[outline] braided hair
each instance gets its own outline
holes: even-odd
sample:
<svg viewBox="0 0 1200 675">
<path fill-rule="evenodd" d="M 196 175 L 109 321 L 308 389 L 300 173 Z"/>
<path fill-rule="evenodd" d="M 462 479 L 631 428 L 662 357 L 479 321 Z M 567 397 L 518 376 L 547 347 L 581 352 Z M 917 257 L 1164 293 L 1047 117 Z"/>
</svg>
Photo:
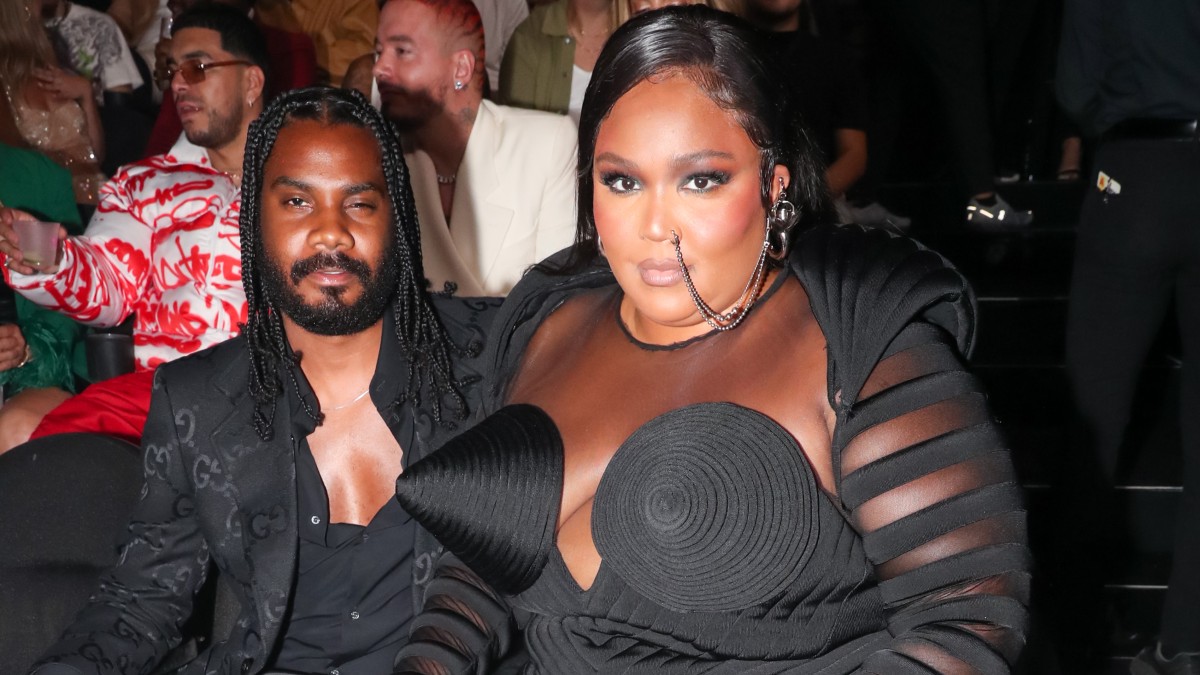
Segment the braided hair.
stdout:
<svg viewBox="0 0 1200 675">
<path fill-rule="evenodd" d="M 283 93 L 250 125 L 244 156 L 242 202 L 239 219 L 243 283 L 247 300 L 247 321 L 240 327 L 250 350 L 251 370 L 248 390 L 254 400 L 254 426 L 260 438 L 270 440 L 273 435 L 272 423 L 282 390 L 281 365 L 294 380 L 294 367 L 300 359 L 288 349 L 280 314 L 266 292 L 260 267 L 264 249 L 260 229 L 263 171 L 281 129 L 292 121 L 311 120 L 325 125 L 348 124 L 372 131 L 379 144 L 383 171 L 392 208 L 395 231 L 398 273 L 394 299 L 395 337 L 409 360 L 408 384 L 397 402 L 409 398 L 419 404 L 421 389 L 427 385 L 432 389 L 431 404 L 434 421 L 442 422 L 443 400 L 447 402 L 461 420 L 467 415 L 466 402 L 452 376 L 450 353 L 466 353 L 451 342 L 427 294 L 422 262 L 418 219 L 408 172 L 394 127 L 357 91 L 312 87 Z M 323 420 L 323 414 L 304 403 L 305 410 L 319 423 Z"/>
</svg>

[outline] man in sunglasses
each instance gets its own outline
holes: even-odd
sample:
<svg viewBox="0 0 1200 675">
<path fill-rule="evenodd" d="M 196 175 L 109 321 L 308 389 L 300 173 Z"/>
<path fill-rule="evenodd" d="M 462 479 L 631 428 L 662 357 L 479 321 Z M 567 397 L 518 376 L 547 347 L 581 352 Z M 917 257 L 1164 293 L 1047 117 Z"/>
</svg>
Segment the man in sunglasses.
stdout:
<svg viewBox="0 0 1200 675">
<path fill-rule="evenodd" d="M 25 214 L 0 211 L 0 257 L 8 284 L 30 300 L 92 326 L 117 326 L 133 315 L 135 372 L 94 385 L 49 413 L 33 432 L 33 437 L 72 431 L 102 432 L 138 442 L 148 409 L 153 369 L 160 364 L 234 337 L 247 312 L 241 277 L 238 220 L 241 198 L 242 158 L 249 124 L 262 110 L 267 68 L 262 38 L 250 19 L 232 7 L 209 5 L 194 8 L 178 17 L 169 65 L 173 95 L 185 133 L 169 152 L 123 167 L 103 189 L 96 213 L 83 236 L 62 238 L 56 260 L 35 268 L 24 261 L 10 224 Z"/>
</svg>

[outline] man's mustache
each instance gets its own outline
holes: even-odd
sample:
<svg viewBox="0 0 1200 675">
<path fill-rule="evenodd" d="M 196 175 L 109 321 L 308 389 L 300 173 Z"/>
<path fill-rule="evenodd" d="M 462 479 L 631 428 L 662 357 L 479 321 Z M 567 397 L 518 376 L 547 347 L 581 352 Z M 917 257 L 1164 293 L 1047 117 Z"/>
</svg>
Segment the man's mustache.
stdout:
<svg viewBox="0 0 1200 675">
<path fill-rule="evenodd" d="M 368 282 L 372 275 L 371 269 L 365 262 L 351 258 L 342 252 L 322 253 L 300 260 L 293 264 L 290 274 L 292 284 L 298 284 L 301 279 L 318 270 L 341 270 L 355 275 L 364 284 Z"/>
</svg>

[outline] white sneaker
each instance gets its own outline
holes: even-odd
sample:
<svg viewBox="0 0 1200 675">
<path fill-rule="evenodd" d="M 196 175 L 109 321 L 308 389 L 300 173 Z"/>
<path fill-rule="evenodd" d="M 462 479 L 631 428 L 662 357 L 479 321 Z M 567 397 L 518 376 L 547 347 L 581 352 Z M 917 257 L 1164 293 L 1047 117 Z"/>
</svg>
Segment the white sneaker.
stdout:
<svg viewBox="0 0 1200 675">
<path fill-rule="evenodd" d="M 995 204 L 985 205 L 975 198 L 970 199 L 966 208 L 966 223 L 969 228 L 984 232 L 1003 232 L 1030 226 L 1033 221 L 1033 212 L 1028 210 L 1022 211 L 1014 209 L 1010 204 L 999 195 L 994 195 Z"/>
<path fill-rule="evenodd" d="M 872 202 L 860 207 L 848 203 L 841 199 L 837 204 L 839 213 L 846 222 L 891 229 L 904 234 L 910 229 L 912 222 L 911 218 L 892 213 L 885 207 L 877 202 Z"/>
</svg>

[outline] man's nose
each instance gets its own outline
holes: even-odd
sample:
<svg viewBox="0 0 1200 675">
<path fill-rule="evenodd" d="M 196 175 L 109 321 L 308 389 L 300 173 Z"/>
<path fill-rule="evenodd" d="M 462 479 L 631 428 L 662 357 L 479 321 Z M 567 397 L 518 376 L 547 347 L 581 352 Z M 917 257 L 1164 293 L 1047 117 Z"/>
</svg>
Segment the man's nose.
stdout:
<svg viewBox="0 0 1200 675">
<path fill-rule="evenodd" d="M 314 214 L 315 222 L 309 236 L 309 243 L 313 248 L 331 252 L 353 248 L 354 239 L 350 232 L 345 214 L 339 209 L 323 209 Z"/>
</svg>

